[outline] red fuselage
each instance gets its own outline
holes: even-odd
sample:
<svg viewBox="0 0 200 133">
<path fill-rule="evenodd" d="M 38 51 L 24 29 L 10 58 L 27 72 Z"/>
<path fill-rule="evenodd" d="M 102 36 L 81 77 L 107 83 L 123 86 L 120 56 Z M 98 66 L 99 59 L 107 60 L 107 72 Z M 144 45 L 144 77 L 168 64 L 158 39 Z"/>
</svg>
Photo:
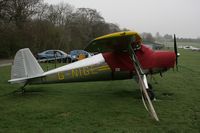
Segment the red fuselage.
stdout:
<svg viewBox="0 0 200 133">
<path fill-rule="evenodd" d="M 137 52 L 136 50 L 136 55 L 140 63 L 143 70 L 144 70 L 145 74 L 151 74 L 163 72 L 169 69 L 174 67 L 175 63 L 176 57 L 175 53 L 171 51 L 154 51 L 146 46 L 145 45 L 141 45 L 141 50 L 140 48 Z M 130 55 L 128 52 L 106 52 L 108 53 L 103 53 L 103 56 L 106 62 L 112 70 L 113 71 L 119 70 L 122 71 L 128 71 L 132 72 L 135 70 L 134 67 L 133 61 L 131 60 Z"/>
</svg>

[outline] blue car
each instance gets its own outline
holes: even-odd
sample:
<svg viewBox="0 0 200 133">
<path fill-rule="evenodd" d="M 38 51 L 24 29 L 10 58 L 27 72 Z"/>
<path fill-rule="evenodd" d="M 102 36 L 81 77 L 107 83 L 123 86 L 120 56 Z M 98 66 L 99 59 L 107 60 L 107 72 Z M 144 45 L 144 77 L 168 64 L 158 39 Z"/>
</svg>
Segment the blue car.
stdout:
<svg viewBox="0 0 200 133">
<path fill-rule="evenodd" d="M 37 54 L 37 59 L 40 60 L 49 61 L 54 60 L 58 60 L 60 62 L 71 62 L 72 60 L 71 56 L 64 52 L 60 50 L 47 50 L 45 51 L 44 51 L 40 53 Z"/>
<path fill-rule="evenodd" d="M 70 52 L 70 54 L 72 61 L 73 62 L 78 60 L 80 54 L 86 55 L 85 56 L 85 58 L 92 57 L 90 56 L 94 55 L 86 51 L 82 50 L 74 50 Z"/>
</svg>

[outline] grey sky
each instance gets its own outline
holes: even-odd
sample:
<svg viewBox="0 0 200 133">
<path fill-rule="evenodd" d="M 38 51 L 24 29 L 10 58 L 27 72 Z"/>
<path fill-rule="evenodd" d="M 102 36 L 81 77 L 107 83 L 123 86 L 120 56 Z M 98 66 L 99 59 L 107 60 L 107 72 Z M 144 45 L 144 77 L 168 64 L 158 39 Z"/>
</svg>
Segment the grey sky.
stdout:
<svg viewBox="0 0 200 133">
<path fill-rule="evenodd" d="M 84 7 L 97 9 L 105 19 L 108 22 L 114 23 L 118 24 L 121 28 L 128 28 L 135 31 L 140 32 L 150 32 L 154 34 L 158 32 L 162 35 L 166 33 L 171 34 L 175 33 L 179 37 L 191 37 L 193 38 L 200 37 L 200 0 L 44 0 L 51 4 L 57 4 L 61 2 L 71 4 L 77 8 Z"/>
</svg>

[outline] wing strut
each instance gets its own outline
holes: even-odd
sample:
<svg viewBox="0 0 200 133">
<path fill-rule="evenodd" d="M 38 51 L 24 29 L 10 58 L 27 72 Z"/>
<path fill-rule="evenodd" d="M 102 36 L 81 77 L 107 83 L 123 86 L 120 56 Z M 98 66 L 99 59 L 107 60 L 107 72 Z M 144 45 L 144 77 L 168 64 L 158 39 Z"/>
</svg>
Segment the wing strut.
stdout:
<svg viewBox="0 0 200 133">
<path fill-rule="evenodd" d="M 129 50 L 131 57 L 132 61 L 133 61 L 137 77 L 138 77 L 140 89 L 142 96 L 142 100 L 144 105 L 146 109 L 150 114 L 156 121 L 159 121 L 159 119 L 156 113 L 152 103 L 150 99 L 146 89 L 149 89 L 147 80 L 146 76 L 143 71 L 138 60 L 134 50 L 133 49 L 131 45 L 129 45 Z"/>
</svg>

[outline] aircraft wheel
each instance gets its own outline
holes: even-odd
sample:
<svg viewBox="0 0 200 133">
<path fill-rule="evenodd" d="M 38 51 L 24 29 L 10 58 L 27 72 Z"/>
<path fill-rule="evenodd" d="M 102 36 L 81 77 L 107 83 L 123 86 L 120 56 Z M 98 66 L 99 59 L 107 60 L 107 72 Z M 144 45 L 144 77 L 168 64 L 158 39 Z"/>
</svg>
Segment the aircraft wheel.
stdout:
<svg viewBox="0 0 200 133">
<path fill-rule="evenodd" d="M 153 91 L 152 85 L 148 83 L 149 89 L 147 89 L 147 92 L 151 100 L 154 100 L 155 96 L 154 92 Z"/>
</svg>

